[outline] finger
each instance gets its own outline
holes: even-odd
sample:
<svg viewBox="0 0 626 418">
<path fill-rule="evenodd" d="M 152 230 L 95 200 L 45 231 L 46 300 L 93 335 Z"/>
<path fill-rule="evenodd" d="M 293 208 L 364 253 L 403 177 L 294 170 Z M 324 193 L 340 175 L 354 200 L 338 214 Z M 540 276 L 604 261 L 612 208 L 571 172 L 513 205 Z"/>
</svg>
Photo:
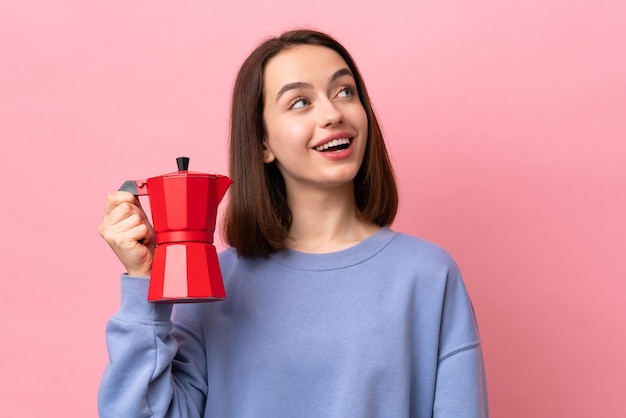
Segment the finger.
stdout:
<svg viewBox="0 0 626 418">
<path fill-rule="evenodd" d="M 101 236 L 107 240 L 116 239 L 114 237 L 127 231 L 132 228 L 142 224 L 147 224 L 148 222 L 144 214 L 140 213 L 140 210 L 126 203 L 123 203 L 116 208 L 109 215 L 104 217 L 99 228 Z"/>
<path fill-rule="evenodd" d="M 149 226 L 144 223 L 138 225 L 131 228 L 127 231 L 128 237 L 144 245 L 149 246 L 152 244 L 153 238 L 152 230 Z"/>
<path fill-rule="evenodd" d="M 104 215 L 106 216 L 118 206 L 123 203 L 128 203 L 136 205 L 139 205 L 139 201 L 136 196 L 131 193 L 123 191 L 115 191 L 117 192 L 112 192 L 107 195 L 105 203 Z"/>
<path fill-rule="evenodd" d="M 141 219 L 141 221 L 148 222 L 147 216 L 143 210 L 143 209 L 133 203 L 126 202 L 122 202 L 114 208 L 112 210 L 109 214 L 103 216 L 103 223 L 113 225 L 125 219 L 134 215 L 138 215 Z"/>
<path fill-rule="evenodd" d="M 151 243 L 153 237 L 152 230 L 147 224 L 139 221 L 139 217 L 136 215 L 130 216 L 132 217 L 127 218 L 115 225 L 108 228 L 104 228 L 101 234 L 108 243 L 119 248 L 132 248 L 136 246 L 138 242 L 147 245 Z"/>
</svg>

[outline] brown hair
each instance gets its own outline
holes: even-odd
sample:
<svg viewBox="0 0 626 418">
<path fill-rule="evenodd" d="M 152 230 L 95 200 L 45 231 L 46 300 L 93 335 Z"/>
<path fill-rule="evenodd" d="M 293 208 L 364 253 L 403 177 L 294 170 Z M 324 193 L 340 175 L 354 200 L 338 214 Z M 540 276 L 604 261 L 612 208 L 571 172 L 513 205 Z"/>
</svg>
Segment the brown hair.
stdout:
<svg viewBox="0 0 626 418">
<path fill-rule="evenodd" d="M 286 49 L 301 45 L 314 45 L 326 47 L 338 53 L 346 63 L 354 76 L 359 97 L 367 115 L 368 123 L 368 139 L 363 162 L 354 180 L 355 201 L 362 217 L 380 226 L 390 225 L 395 217 L 398 204 L 398 195 L 393 172 L 380 128 L 375 116 L 362 78 L 353 59 L 345 48 L 330 36 L 317 31 L 304 29 L 286 32 L 278 37 L 270 38 L 259 45 L 242 64 L 234 85 L 231 107 L 229 155 L 229 172 L 234 182 L 229 193 L 229 203 L 225 214 L 224 235 L 227 243 L 236 248 L 238 255 L 243 257 L 266 256 L 275 251 L 286 249 L 291 221 L 291 213 L 286 200 L 285 183 L 275 163 L 265 164 L 262 157 L 264 132 L 263 111 L 264 102 L 263 89 L 264 70 L 270 59 Z"/>
</svg>

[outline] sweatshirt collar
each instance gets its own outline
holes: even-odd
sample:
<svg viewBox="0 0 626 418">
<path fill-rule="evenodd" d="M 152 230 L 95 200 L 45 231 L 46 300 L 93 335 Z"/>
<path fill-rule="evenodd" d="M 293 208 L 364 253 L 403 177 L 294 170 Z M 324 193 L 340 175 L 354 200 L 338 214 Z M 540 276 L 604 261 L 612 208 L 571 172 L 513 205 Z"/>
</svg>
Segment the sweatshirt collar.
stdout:
<svg viewBox="0 0 626 418">
<path fill-rule="evenodd" d="M 388 227 L 383 227 L 374 234 L 357 244 L 346 249 L 337 252 L 317 254 L 313 253 L 306 253 L 290 249 L 281 251 L 271 254 L 271 258 L 275 261 L 284 265 L 297 269 L 303 270 L 320 271 L 346 268 L 363 262 L 375 256 L 393 240 L 398 233 L 392 230 Z"/>
</svg>

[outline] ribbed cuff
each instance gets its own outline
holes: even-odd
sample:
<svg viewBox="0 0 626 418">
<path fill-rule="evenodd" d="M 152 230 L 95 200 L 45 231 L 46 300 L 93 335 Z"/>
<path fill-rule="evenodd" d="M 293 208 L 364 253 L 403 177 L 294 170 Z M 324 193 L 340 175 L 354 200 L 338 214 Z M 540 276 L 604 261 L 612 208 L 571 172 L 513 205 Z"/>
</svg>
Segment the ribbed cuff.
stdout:
<svg viewBox="0 0 626 418">
<path fill-rule="evenodd" d="M 118 314 L 121 318 L 128 320 L 144 322 L 169 322 L 172 310 L 172 304 L 157 304 L 148 302 L 149 278 L 130 276 L 126 274 L 121 274 L 121 299 L 120 308 Z"/>
</svg>

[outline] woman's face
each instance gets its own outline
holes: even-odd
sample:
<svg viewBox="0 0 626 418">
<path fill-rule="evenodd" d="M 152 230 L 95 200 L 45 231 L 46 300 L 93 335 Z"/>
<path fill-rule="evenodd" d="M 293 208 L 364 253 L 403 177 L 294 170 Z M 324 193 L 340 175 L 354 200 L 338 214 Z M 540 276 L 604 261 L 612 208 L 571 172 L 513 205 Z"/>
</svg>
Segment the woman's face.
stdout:
<svg viewBox="0 0 626 418">
<path fill-rule="evenodd" d="M 289 193 L 310 188 L 330 188 L 345 185 L 354 179 L 362 163 L 368 135 L 367 116 L 358 96 L 354 78 L 346 63 L 335 51 L 321 46 L 300 45 L 277 54 L 267 63 L 264 73 L 264 108 L 263 112 L 266 134 L 264 141 L 265 150 L 264 159 L 266 163 L 275 162 L 283 176 Z"/>
</svg>

